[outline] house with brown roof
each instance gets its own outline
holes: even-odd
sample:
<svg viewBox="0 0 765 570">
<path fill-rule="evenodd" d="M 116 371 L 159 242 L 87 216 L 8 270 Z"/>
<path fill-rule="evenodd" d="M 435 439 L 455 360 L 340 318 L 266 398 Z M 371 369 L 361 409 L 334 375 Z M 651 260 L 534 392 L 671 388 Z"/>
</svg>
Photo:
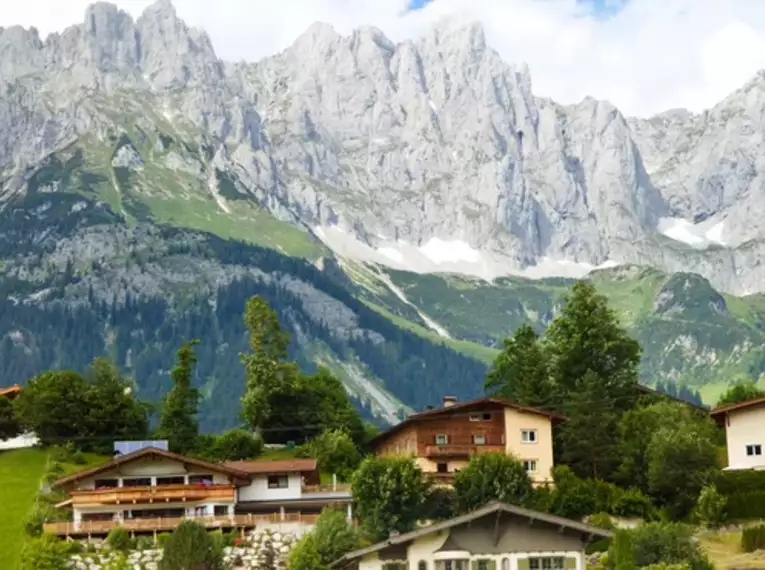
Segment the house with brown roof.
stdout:
<svg viewBox="0 0 765 570">
<path fill-rule="evenodd" d="M 571 520 L 502 503 L 494 502 L 473 512 L 442 522 L 436 523 L 408 533 L 390 536 L 387 540 L 350 553 L 333 563 L 330 567 L 360 570 L 585 570 L 584 548 L 590 541 L 611 537 L 609 532 Z"/>
<path fill-rule="evenodd" d="M 64 536 L 106 535 L 114 527 L 121 526 L 135 533 L 173 530 L 183 519 L 192 518 L 207 527 L 245 529 L 264 526 L 300 534 L 312 526 L 322 508 L 333 505 L 345 508 L 350 519 L 351 496 L 349 487 L 335 484 L 320 485 L 316 461 L 312 459 L 215 463 L 173 453 L 157 447 L 144 447 L 132 452 L 118 456 L 103 464 L 63 477 L 54 483 L 54 487 L 65 491 L 69 498 L 57 506 L 72 508 L 71 521 L 45 524 L 45 531 Z"/>
<path fill-rule="evenodd" d="M 22 389 L 20 385 L 16 384 L 8 387 L 0 387 L 0 397 L 5 397 L 11 400 L 17 397 L 21 393 Z"/>
<path fill-rule="evenodd" d="M 722 406 L 714 409 L 709 413 L 715 421 L 725 429 L 728 461 L 728 470 L 754 469 L 765 469 L 765 398 L 758 398 L 753 400 Z"/>
<path fill-rule="evenodd" d="M 450 483 L 454 473 L 466 465 L 471 455 L 492 452 L 499 452 L 514 456 L 522 461 L 532 481 L 537 485 L 552 481 L 551 471 L 554 465 L 552 431 L 554 425 L 565 419 L 556 413 L 519 405 L 507 400 L 496 398 L 484 398 L 458 403 L 455 398 L 447 396 L 443 400 L 443 407 L 413 414 L 400 423 L 375 437 L 370 444 L 376 456 L 402 455 L 414 457 L 422 470 L 444 483 Z"/>
</svg>

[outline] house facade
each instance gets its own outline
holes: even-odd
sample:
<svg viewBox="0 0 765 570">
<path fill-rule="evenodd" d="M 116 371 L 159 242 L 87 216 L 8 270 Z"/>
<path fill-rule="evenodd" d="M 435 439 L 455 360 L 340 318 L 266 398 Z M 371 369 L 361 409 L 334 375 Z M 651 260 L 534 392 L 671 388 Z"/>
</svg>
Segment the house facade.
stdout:
<svg viewBox="0 0 765 570">
<path fill-rule="evenodd" d="M 727 470 L 756 469 L 765 469 L 765 397 L 752 400 L 724 406 L 713 409 L 710 413 L 711 417 L 725 429 L 728 463 Z"/>
<path fill-rule="evenodd" d="M 300 534 L 312 525 L 323 507 L 334 506 L 346 508 L 350 519 L 350 488 L 337 485 L 320 486 L 316 460 L 236 462 L 232 463 L 212 463 L 180 455 L 159 448 L 147 447 L 116 458 L 104 464 L 64 477 L 53 485 L 67 492 L 69 498 L 57 506 L 72 508 L 72 521 L 47 524 L 45 531 L 60 535 L 102 535 L 118 525 L 135 532 L 160 532 L 172 529 L 185 519 L 192 518 L 209 528 L 250 528 L 265 525 Z"/>
<path fill-rule="evenodd" d="M 4 440 L 0 439 L 0 451 L 32 447 L 40 442 L 35 433 L 28 432 L 15 437 Z M 22 393 L 22 387 L 17 384 L 6 387 L 0 387 L 0 397 L 4 397 L 10 400 L 16 399 Z"/>
<path fill-rule="evenodd" d="M 443 522 L 434 524 L 412 532 L 391 537 L 385 541 L 348 554 L 332 564 L 333 568 L 360 570 L 585 570 L 584 550 L 590 540 L 610 537 L 610 533 L 578 522 L 501 503 L 493 503 L 474 512 Z"/>
<path fill-rule="evenodd" d="M 430 474 L 438 481 L 449 484 L 455 472 L 466 466 L 472 454 L 498 452 L 514 456 L 522 461 L 532 481 L 538 485 L 552 481 L 551 471 L 554 465 L 552 431 L 553 425 L 563 420 L 562 416 L 533 408 L 520 406 L 509 401 L 495 398 L 483 398 L 458 404 L 453 397 L 445 397 L 441 408 L 413 414 L 397 425 L 377 436 L 371 443 L 376 456 L 406 455 L 414 457 L 423 472 Z"/>
</svg>

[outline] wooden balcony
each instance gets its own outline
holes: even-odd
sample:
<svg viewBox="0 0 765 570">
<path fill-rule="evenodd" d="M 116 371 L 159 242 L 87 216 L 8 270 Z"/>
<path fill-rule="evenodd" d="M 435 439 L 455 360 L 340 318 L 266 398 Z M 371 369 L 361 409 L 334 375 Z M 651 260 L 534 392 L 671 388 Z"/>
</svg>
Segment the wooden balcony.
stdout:
<svg viewBox="0 0 765 570">
<path fill-rule="evenodd" d="M 87 491 L 75 491 L 71 492 L 72 505 L 76 507 L 99 505 L 152 503 L 161 502 L 183 502 L 215 499 L 234 502 L 236 495 L 235 487 L 231 485 L 192 485 L 176 484 L 174 485 L 142 486 L 112 488 Z"/>
<path fill-rule="evenodd" d="M 45 523 L 44 532 L 62 536 L 107 535 L 113 528 L 122 527 L 131 532 L 142 533 L 171 531 L 185 520 L 193 520 L 207 528 L 215 529 L 242 528 L 254 528 L 260 525 L 276 525 L 284 523 L 300 523 L 308 525 L 314 525 L 319 515 L 291 514 L 252 514 L 225 516 L 186 517 L 162 517 L 129 519 L 122 521 L 111 520 L 107 521 L 83 521 L 79 523 L 67 522 L 61 522 Z"/>
<path fill-rule="evenodd" d="M 430 458 L 461 457 L 468 457 L 473 454 L 496 453 L 505 453 L 505 445 L 456 445 L 448 444 L 446 445 L 430 445 L 426 446 L 426 456 Z"/>
</svg>

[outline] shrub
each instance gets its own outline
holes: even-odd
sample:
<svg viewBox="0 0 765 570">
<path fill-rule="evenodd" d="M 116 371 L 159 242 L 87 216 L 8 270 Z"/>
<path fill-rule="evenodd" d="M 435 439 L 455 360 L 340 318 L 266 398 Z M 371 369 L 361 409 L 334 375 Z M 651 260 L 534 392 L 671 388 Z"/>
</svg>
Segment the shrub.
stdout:
<svg viewBox="0 0 765 570">
<path fill-rule="evenodd" d="M 49 508 L 43 503 L 37 503 L 29 514 L 24 525 L 24 529 L 26 534 L 31 537 L 40 537 L 43 533 L 43 526 L 49 517 Z"/>
<path fill-rule="evenodd" d="M 146 536 L 141 536 L 136 539 L 136 543 L 135 545 L 137 550 L 150 550 L 154 548 L 154 541 L 152 537 Z"/>
<path fill-rule="evenodd" d="M 615 492 L 609 511 L 613 515 L 625 517 L 638 517 L 646 519 L 652 518 L 654 510 L 654 508 L 650 498 L 638 489 L 631 488 L 623 491 L 619 489 Z"/>
<path fill-rule="evenodd" d="M 742 549 L 746 552 L 753 552 L 757 550 L 765 549 L 765 525 L 758 525 L 745 528 L 742 532 L 741 545 Z"/>
<path fill-rule="evenodd" d="M 216 545 L 213 537 L 209 535 L 203 527 L 194 521 L 186 520 L 181 523 L 164 543 L 162 560 L 159 566 L 160 570 L 186 570 L 192 568 L 196 570 L 220 570 L 222 566 L 222 553 Z"/>
<path fill-rule="evenodd" d="M 748 493 L 761 492 L 765 487 L 765 471 L 749 470 L 732 470 L 719 473 L 715 482 L 716 487 L 721 494 L 728 496 Z"/>
<path fill-rule="evenodd" d="M 78 450 L 71 454 L 70 458 L 70 462 L 76 465 L 84 465 L 88 462 L 83 452 Z"/>
<path fill-rule="evenodd" d="M 53 535 L 45 534 L 38 537 L 28 540 L 22 549 L 20 570 L 59 570 L 67 567 L 70 554 L 68 545 L 57 537 Z"/>
<path fill-rule="evenodd" d="M 362 458 L 353 440 L 347 431 L 340 429 L 334 429 L 323 432 L 307 443 L 299 447 L 297 451 L 297 456 L 316 458 L 320 471 L 335 474 L 343 481 L 348 481 L 360 463 Z"/>
<path fill-rule="evenodd" d="M 125 528 L 117 527 L 111 530 L 108 534 L 106 541 L 109 547 L 116 551 L 125 552 L 131 549 L 134 543 L 129 532 Z"/>
<path fill-rule="evenodd" d="M 216 458 L 220 461 L 230 461 L 250 459 L 257 457 L 262 453 L 263 445 L 263 438 L 243 429 L 232 429 L 222 434 L 216 439 L 215 446 L 215 452 Z"/>
<path fill-rule="evenodd" d="M 727 514 L 729 519 L 737 520 L 742 519 L 760 519 L 765 518 L 765 489 L 758 491 L 747 491 L 739 493 L 725 495 L 727 500 Z"/>
<path fill-rule="evenodd" d="M 708 485 L 703 488 L 697 501 L 694 514 L 699 523 L 709 528 L 718 528 L 726 521 L 726 509 L 727 499 L 719 493 L 714 485 Z"/>
<path fill-rule="evenodd" d="M 167 532 L 162 532 L 157 535 L 157 545 L 159 548 L 163 548 L 166 542 L 171 535 L 171 533 Z"/>
<path fill-rule="evenodd" d="M 617 530 L 609 552 L 609 558 L 618 570 L 661 564 L 688 564 L 692 570 L 712 570 L 712 566 L 700 549 L 698 543 L 694 540 L 691 527 L 678 523 L 647 523 L 630 530 Z"/>
<path fill-rule="evenodd" d="M 607 513 L 597 513 L 589 517 L 588 521 L 588 525 L 605 530 L 612 531 L 616 528 L 612 520 L 610 515 Z"/>
<path fill-rule="evenodd" d="M 447 487 L 432 487 L 428 492 L 426 497 L 423 511 L 424 519 L 435 521 L 440 521 L 449 519 L 457 515 L 457 495 L 454 489 Z"/>
</svg>

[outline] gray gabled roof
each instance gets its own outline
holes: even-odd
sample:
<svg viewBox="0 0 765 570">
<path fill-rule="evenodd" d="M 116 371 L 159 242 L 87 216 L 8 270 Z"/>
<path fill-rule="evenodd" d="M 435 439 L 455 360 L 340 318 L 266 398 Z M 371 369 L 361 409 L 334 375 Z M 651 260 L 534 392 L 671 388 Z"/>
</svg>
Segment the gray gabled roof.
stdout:
<svg viewBox="0 0 765 570">
<path fill-rule="evenodd" d="M 522 518 L 536 520 L 602 538 L 609 538 L 613 535 L 608 531 L 569 519 L 508 504 L 495 501 L 481 508 L 466 514 L 441 522 L 429 525 L 420 529 L 406 533 L 392 536 L 386 540 L 370 546 L 349 553 L 331 564 L 331 567 L 338 567 L 352 560 L 383 549 L 389 546 L 402 544 L 433 533 L 467 523 L 497 512 L 503 512 Z"/>
</svg>

